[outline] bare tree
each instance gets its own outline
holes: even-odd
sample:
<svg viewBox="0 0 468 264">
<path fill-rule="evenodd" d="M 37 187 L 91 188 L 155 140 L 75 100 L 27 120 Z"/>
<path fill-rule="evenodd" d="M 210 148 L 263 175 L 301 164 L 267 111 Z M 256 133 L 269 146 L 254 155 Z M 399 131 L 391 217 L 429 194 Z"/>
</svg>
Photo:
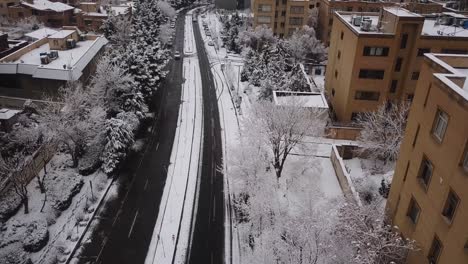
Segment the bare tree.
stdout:
<svg viewBox="0 0 468 264">
<path fill-rule="evenodd" d="M 321 119 L 323 116 L 323 111 L 316 108 L 301 108 L 302 102 L 295 102 L 295 107 L 281 106 L 276 106 L 273 102 L 261 101 L 254 104 L 252 108 L 252 116 L 249 117 L 246 124 L 246 133 L 254 140 L 260 140 L 266 148 L 270 149 L 273 161 L 271 162 L 275 170 L 278 181 L 281 176 L 284 164 L 291 151 L 295 147 L 308 135 L 319 135 L 323 130 L 324 123 Z"/>
<path fill-rule="evenodd" d="M 264 46 L 270 46 L 275 45 L 278 39 L 273 33 L 271 29 L 264 25 L 261 26 L 258 26 L 254 29 L 250 28 L 247 30 L 240 32 L 236 41 L 238 45 L 250 48 L 258 52 L 264 48 Z"/>
<path fill-rule="evenodd" d="M 353 256 L 349 258 L 349 263 L 362 264 L 374 264 L 403 263 L 409 250 L 417 250 L 414 240 L 401 238 L 397 228 L 386 224 L 384 218 L 381 202 L 375 202 L 368 205 L 360 206 L 353 203 L 344 203 L 339 209 L 338 215 L 339 219 L 336 229 L 337 234 L 350 243 L 354 251 Z"/>
<path fill-rule="evenodd" d="M 59 142 L 65 146 L 72 158 L 73 163 L 73 167 L 77 167 L 79 158 L 89 140 L 93 138 L 99 133 L 103 131 L 106 112 L 101 105 L 101 101 L 88 91 L 83 89 L 80 83 L 74 82 L 68 84 L 60 89 L 59 101 L 53 101 L 49 100 L 44 109 L 41 110 L 40 123 L 43 128 L 44 134 L 47 136 L 47 140 Z"/>
<path fill-rule="evenodd" d="M 366 112 L 359 115 L 356 124 L 363 128 L 358 138 L 361 147 L 361 151 L 367 153 L 372 158 L 379 159 L 383 159 L 384 161 L 395 160 L 398 156 L 406 125 L 410 106 L 410 102 L 403 102 L 398 104 L 394 103 L 382 104 L 375 112 Z"/>
<path fill-rule="evenodd" d="M 9 176 L 9 178 L 13 185 L 15 192 L 20 198 L 24 206 L 24 213 L 27 214 L 29 213 L 29 198 L 27 186 L 30 181 L 30 173 L 33 173 L 34 169 L 31 159 L 22 152 L 19 152 L 14 155 L 5 159 L 0 153 L 0 172 L 5 175 Z"/>
<path fill-rule="evenodd" d="M 306 60 L 310 62 L 316 63 L 320 63 L 326 60 L 327 54 L 327 50 L 321 41 L 316 38 L 316 33 L 313 27 L 305 26 L 295 31 L 292 36 L 282 41 L 287 53 L 291 55 L 292 59 L 297 62 L 303 62 Z"/>
</svg>

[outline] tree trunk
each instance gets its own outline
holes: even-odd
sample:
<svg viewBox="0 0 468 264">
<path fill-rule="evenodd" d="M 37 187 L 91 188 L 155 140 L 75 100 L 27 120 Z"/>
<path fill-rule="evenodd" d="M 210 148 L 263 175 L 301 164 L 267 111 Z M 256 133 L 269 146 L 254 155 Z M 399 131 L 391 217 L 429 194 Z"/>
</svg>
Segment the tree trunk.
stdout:
<svg viewBox="0 0 468 264">
<path fill-rule="evenodd" d="M 44 184 L 41 180 L 39 174 L 36 174 L 36 179 L 37 179 L 40 190 L 41 193 L 45 193 L 45 189 Z"/>
<path fill-rule="evenodd" d="M 23 197 L 22 201 L 23 199 L 24 210 L 24 214 L 28 214 L 29 212 L 29 201 L 28 197 Z"/>
</svg>

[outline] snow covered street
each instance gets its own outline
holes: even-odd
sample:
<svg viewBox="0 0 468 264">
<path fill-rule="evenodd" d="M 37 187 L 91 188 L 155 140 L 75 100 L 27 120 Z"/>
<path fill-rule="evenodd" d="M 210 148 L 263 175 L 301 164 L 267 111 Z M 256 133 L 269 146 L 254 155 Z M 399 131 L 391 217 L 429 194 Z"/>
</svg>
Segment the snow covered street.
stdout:
<svg viewBox="0 0 468 264">
<path fill-rule="evenodd" d="M 196 198 L 197 177 L 201 158 L 202 130 L 203 119 L 202 112 L 202 91 L 201 78 L 198 60 L 194 55 L 196 50 L 192 24 L 192 16 L 187 14 L 185 21 L 184 55 L 189 57 L 183 57 L 183 77 L 185 81 L 182 86 L 182 104 L 179 112 L 178 123 L 167 177 L 158 217 L 145 263 L 185 263 L 187 250 L 190 243 L 190 228 L 192 224 L 193 205 Z"/>
</svg>

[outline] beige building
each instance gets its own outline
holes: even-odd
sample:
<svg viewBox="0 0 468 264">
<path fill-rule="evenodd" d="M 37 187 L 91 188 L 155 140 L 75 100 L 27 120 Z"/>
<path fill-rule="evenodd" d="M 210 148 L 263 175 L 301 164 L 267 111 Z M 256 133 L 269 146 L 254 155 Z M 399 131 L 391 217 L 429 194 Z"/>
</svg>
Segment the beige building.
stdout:
<svg viewBox="0 0 468 264">
<path fill-rule="evenodd" d="M 295 30 L 306 24 L 308 15 L 310 2 L 307 0 L 304 1 L 300 0 L 254 0 L 252 6 L 252 11 L 254 15 L 253 20 L 253 24 L 254 28 L 258 26 L 265 25 L 272 29 L 274 33 L 280 37 L 291 35 Z"/>
<path fill-rule="evenodd" d="M 402 2 L 397 0 L 385 1 L 380 0 L 372 1 L 360 1 L 352 0 L 348 1 L 338 0 L 317 0 L 316 5 L 318 9 L 318 19 L 317 36 L 326 46 L 330 46 L 330 37 L 335 11 L 360 12 L 379 12 L 384 7 L 395 6 L 397 5 L 413 12 L 422 14 L 439 13 L 443 11 L 443 5 L 438 3 L 427 1 L 406 1 Z"/>
<path fill-rule="evenodd" d="M 401 8 L 387 7 L 378 13 L 335 12 L 325 80 L 325 87 L 335 120 L 346 123 L 350 122 L 362 112 L 377 110 L 378 106 L 388 101 L 409 100 L 413 98 L 416 85 L 419 75 L 424 53 L 432 52 L 443 53 L 458 53 L 463 54 L 468 52 L 468 30 L 459 24 L 467 17 L 452 13 L 446 13 L 431 17 L 424 17 Z"/>
<path fill-rule="evenodd" d="M 398 226 L 404 237 L 415 239 L 420 249 L 408 256 L 407 263 L 414 264 L 424 263 L 457 264 L 468 264 L 468 100 L 468 55 L 426 54 L 421 70 L 421 77 L 417 84 L 415 96 L 408 119 L 408 123 L 392 183 L 387 205 L 393 225 Z"/>
</svg>

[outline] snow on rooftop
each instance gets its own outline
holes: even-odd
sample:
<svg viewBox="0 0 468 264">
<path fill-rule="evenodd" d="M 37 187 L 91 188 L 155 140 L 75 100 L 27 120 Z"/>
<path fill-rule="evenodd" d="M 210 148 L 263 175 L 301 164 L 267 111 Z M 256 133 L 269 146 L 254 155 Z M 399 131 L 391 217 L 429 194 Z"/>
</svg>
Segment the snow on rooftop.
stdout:
<svg viewBox="0 0 468 264">
<path fill-rule="evenodd" d="M 396 16 L 403 17 L 422 17 L 421 15 L 414 13 L 406 9 L 398 7 L 384 7 L 384 10 Z"/>
<path fill-rule="evenodd" d="M 322 93 L 301 92 L 285 91 L 274 91 L 274 100 L 277 105 L 284 106 L 299 106 L 311 108 L 328 108 L 328 105 L 324 96 Z"/>
<path fill-rule="evenodd" d="M 131 6 L 111 6 L 110 8 L 112 13 L 115 15 L 121 15 L 125 14 L 129 11 L 130 7 Z"/>
<path fill-rule="evenodd" d="M 29 37 L 35 39 L 41 39 L 52 35 L 58 32 L 59 31 L 49 28 L 45 27 L 25 34 L 26 37 Z"/>
<path fill-rule="evenodd" d="M 61 30 L 52 35 L 47 38 L 51 39 L 62 39 L 67 37 L 77 31 L 75 30 Z"/>
<path fill-rule="evenodd" d="M 7 120 L 11 118 L 17 114 L 21 112 L 21 110 L 16 110 L 4 108 L 1 108 L 0 111 L 0 120 Z"/>
<path fill-rule="evenodd" d="M 437 36 L 461 37 L 468 37 L 468 30 L 463 28 L 464 27 L 458 27 L 451 25 L 440 25 L 438 24 L 436 19 L 427 19 L 426 17 L 422 30 L 422 35 Z"/>
<path fill-rule="evenodd" d="M 60 2 L 53 2 L 46 0 L 33 0 L 33 3 L 29 3 L 25 1 L 20 2 L 24 5 L 28 6 L 34 9 L 45 11 L 45 10 L 49 10 L 57 12 L 62 12 L 75 9 L 74 8 L 74 7 L 68 5 Z"/>
<path fill-rule="evenodd" d="M 353 14 L 351 13 L 337 13 L 344 21 L 356 31 L 360 34 L 386 34 L 383 32 L 379 31 L 378 32 L 376 27 L 377 27 L 379 21 L 379 17 L 377 12 L 375 15 L 366 14 L 364 15 L 360 15 L 360 13 Z M 362 29 L 360 25 L 354 25 L 351 21 L 353 17 L 360 17 L 363 19 L 370 20 L 371 22 L 371 30 L 366 31 Z"/>
</svg>

